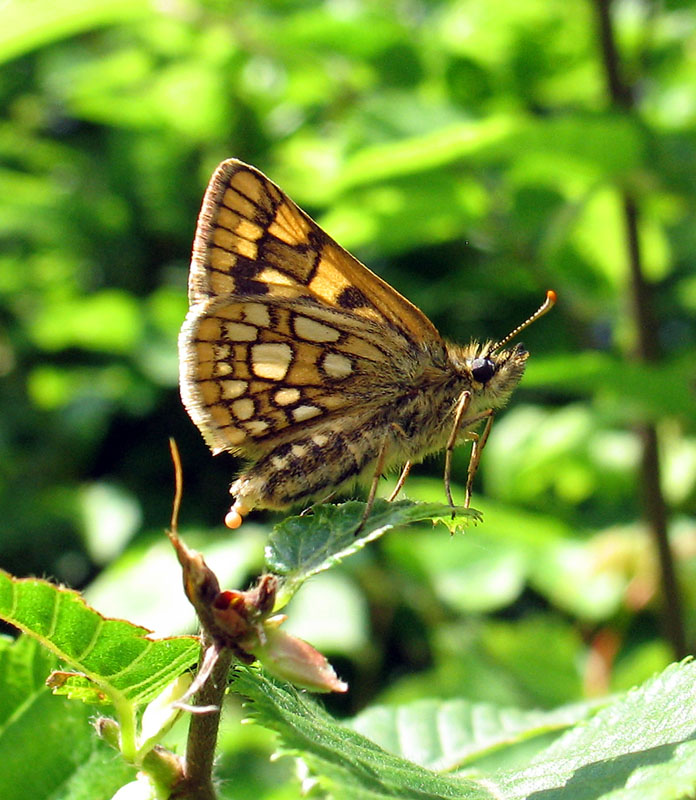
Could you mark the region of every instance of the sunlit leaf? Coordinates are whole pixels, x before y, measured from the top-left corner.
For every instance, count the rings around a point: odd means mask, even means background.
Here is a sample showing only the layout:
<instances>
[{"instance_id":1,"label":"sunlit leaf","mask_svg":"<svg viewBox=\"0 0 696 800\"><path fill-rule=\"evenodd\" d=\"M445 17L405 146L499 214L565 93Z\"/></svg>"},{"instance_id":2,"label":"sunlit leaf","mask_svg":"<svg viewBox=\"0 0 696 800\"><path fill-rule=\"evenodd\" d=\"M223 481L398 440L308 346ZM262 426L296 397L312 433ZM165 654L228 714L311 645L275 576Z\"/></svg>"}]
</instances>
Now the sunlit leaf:
<instances>
[{"instance_id":1,"label":"sunlit leaf","mask_svg":"<svg viewBox=\"0 0 696 800\"><path fill-rule=\"evenodd\" d=\"M696 781L696 744L693 740L693 722L696 706L693 690L696 663L671 666L661 674L601 711L590 721L569 731L521 771L497 776L496 782L507 800L522 800L534 793L545 794L549 799L581 797L590 786L593 798L621 798L625 800L646 800L650 798L679 798L692 791Z\"/></svg>"},{"instance_id":2,"label":"sunlit leaf","mask_svg":"<svg viewBox=\"0 0 696 800\"><path fill-rule=\"evenodd\" d=\"M50 42L105 25L141 18L151 13L151 7L147 0L113 0L104 2L97 0L82 2L78 6L71 0L30 0L30 2L4 4L0 12L0 60L9 60Z\"/></svg>"},{"instance_id":3,"label":"sunlit leaf","mask_svg":"<svg viewBox=\"0 0 696 800\"><path fill-rule=\"evenodd\" d=\"M427 799L456 798L468 800L493 800L484 783L462 778L439 775L404 759L387 753L375 744L349 728L338 725L311 697L240 667L233 684L233 688L253 700L246 710L254 720L279 732L283 751L301 756L315 776L338 798L373 798L395 796Z\"/></svg>"},{"instance_id":4,"label":"sunlit leaf","mask_svg":"<svg viewBox=\"0 0 696 800\"><path fill-rule=\"evenodd\" d=\"M135 773L123 760L114 757L114 751L95 736L91 723L94 708L53 696L44 683L49 672L56 664L56 658L27 635L15 641L0 638L0 759L4 765L0 772L0 796L5 800L21 800L29 796L33 798L55 798L56 786L62 786L62 798L90 797L96 800L109 800L117 789Z\"/></svg>"},{"instance_id":5,"label":"sunlit leaf","mask_svg":"<svg viewBox=\"0 0 696 800\"><path fill-rule=\"evenodd\" d=\"M282 606L303 582L313 575L329 568L395 527L421 521L442 522L453 531L468 523L480 521L480 513L473 509L455 508L439 503L425 504L404 500L390 503L378 498L369 516L363 523L364 503L352 501L339 505L315 505L308 515L287 518L275 528L266 551L266 560L270 570L284 578L281 599L276 605Z\"/></svg>"},{"instance_id":6,"label":"sunlit leaf","mask_svg":"<svg viewBox=\"0 0 696 800\"><path fill-rule=\"evenodd\" d=\"M156 695L198 657L199 645L191 636L156 640L148 638L148 630L122 620L105 618L89 607L77 592L55 586L47 581L36 579L16 579L0 571L0 617L34 637L64 662L85 675L94 684L95 700L103 693L115 703L145 703Z\"/></svg>"},{"instance_id":7,"label":"sunlit leaf","mask_svg":"<svg viewBox=\"0 0 696 800\"><path fill-rule=\"evenodd\" d=\"M405 705L371 707L352 720L352 727L391 752L433 770L451 772L465 767L493 751L513 747L517 743L552 732L559 733L591 715L595 704L587 703L561 707L552 711L526 711L464 700L439 701L425 699Z\"/></svg>"}]
</instances>

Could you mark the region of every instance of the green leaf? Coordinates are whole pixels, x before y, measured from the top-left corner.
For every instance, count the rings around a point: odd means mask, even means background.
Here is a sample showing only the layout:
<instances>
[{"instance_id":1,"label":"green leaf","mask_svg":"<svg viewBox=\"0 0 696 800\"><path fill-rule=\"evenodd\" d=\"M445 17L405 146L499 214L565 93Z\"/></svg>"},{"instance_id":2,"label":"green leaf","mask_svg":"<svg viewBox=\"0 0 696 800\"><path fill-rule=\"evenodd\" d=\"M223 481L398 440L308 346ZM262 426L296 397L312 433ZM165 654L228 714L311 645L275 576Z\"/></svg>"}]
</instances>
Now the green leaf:
<instances>
[{"instance_id":1,"label":"green leaf","mask_svg":"<svg viewBox=\"0 0 696 800\"><path fill-rule=\"evenodd\" d=\"M60 659L89 678L95 686L94 700L98 699L100 692L106 694L117 707L126 704L143 704L152 699L198 657L199 644L192 636L153 640L148 638L149 630L122 620L105 618L87 605L78 593L38 579L17 579L0 570L0 617L34 637Z\"/></svg>"},{"instance_id":2,"label":"green leaf","mask_svg":"<svg viewBox=\"0 0 696 800\"><path fill-rule=\"evenodd\" d=\"M133 777L134 771L122 759L114 758L114 751L95 736L90 720L94 710L84 705L53 697L45 685L46 676L56 662L56 658L27 635L13 642L10 638L0 638L0 786L0 796L5 800L41 800L45 798L68 800L108 800L121 785Z\"/></svg>"},{"instance_id":3,"label":"green leaf","mask_svg":"<svg viewBox=\"0 0 696 800\"><path fill-rule=\"evenodd\" d=\"M448 771L459 769L498 749L508 748L520 742L564 729L588 717L596 704L580 703L560 707L551 711L530 711L513 708L504 708L488 703L476 703L465 699L443 700L425 699L403 705L371 707L351 721L352 727L390 752L433 770Z\"/></svg>"},{"instance_id":4,"label":"green leaf","mask_svg":"<svg viewBox=\"0 0 696 800\"><path fill-rule=\"evenodd\" d=\"M135 298L123 291L114 289L105 289L96 293L68 299L59 304L53 304L42 311L38 309L32 321L32 334L39 348L53 351L74 346L89 350L119 353L131 353L142 338L143 315L140 305Z\"/></svg>"},{"instance_id":5,"label":"green leaf","mask_svg":"<svg viewBox=\"0 0 696 800\"><path fill-rule=\"evenodd\" d=\"M536 357L525 378L525 386L530 387L542 387L559 390L565 397L570 392L578 392L597 397L621 419L631 422L658 419L665 414L689 416L693 413L693 359L689 356L667 362L644 365L616 358L600 352L584 352L571 355ZM661 387L660 392L654 387Z\"/></svg>"},{"instance_id":6,"label":"green leaf","mask_svg":"<svg viewBox=\"0 0 696 800\"><path fill-rule=\"evenodd\" d=\"M88 0L76 4L73 0L24 0L20 3L7 3L3 5L0 14L0 61L5 61L57 40L71 36L83 31L152 14L151 6L144 0Z\"/></svg>"},{"instance_id":7,"label":"green leaf","mask_svg":"<svg viewBox=\"0 0 696 800\"><path fill-rule=\"evenodd\" d=\"M408 174L421 173L430 169L447 166L464 158L471 158L485 149L497 146L515 136L518 131L517 121L512 116L500 115L481 121L458 123L418 136L363 148L346 165L337 184L343 190L366 184L378 183Z\"/></svg>"},{"instance_id":8,"label":"green leaf","mask_svg":"<svg viewBox=\"0 0 696 800\"><path fill-rule=\"evenodd\" d=\"M323 789L333 797L351 799L391 797L429 799L455 797L464 800L489 800L493 797L483 785L474 780L440 775L381 749L378 745L332 719L310 696L261 675L252 669L240 667L236 673L232 687L253 701L248 708L252 719L280 734L284 753L301 756L314 776L318 777Z\"/></svg>"},{"instance_id":9,"label":"green leaf","mask_svg":"<svg viewBox=\"0 0 696 800\"><path fill-rule=\"evenodd\" d=\"M374 743L339 724L308 696L268 679L249 668L238 669L233 687L252 700L251 718L281 735L281 752L301 757L324 790L336 798L420 797L489 797L488 787L497 799L522 800L538 795L551 800L611 800L677 800L691 794L696 783L696 745L693 732L696 707L693 685L696 674L695 663L672 664L666 671L592 715L592 704L571 705L548 712L523 712L468 702L439 703L432 701L394 709L374 709L359 717L355 724L389 747L431 766L451 768L569 725L575 726L519 769L480 775L481 782L431 772L397 755L389 755Z\"/></svg>"},{"instance_id":10,"label":"green leaf","mask_svg":"<svg viewBox=\"0 0 696 800\"><path fill-rule=\"evenodd\" d=\"M297 590L301 584L311 576L328 569L395 527L421 521L442 522L454 532L470 521L479 522L482 516L476 510L457 507L453 510L449 505L440 503L421 503L405 500L390 503L378 498L368 518L358 532L365 508L365 503L351 501L338 505L314 505L310 514L288 518L275 527L265 553L268 568L285 579L276 605L281 608Z\"/></svg>"},{"instance_id":11,"label":"green leaf","mask_svg":"<svg viewBox=\"0 0 696 800\"><path fill-rule=\"evenodd\" d=\"M643 151L641 129L624 115L608 115L531 119L520 116L499 114L485 119L445 126L422 135L366 147L353 156L342 172L338 185L342 189L384 181L462 162L512 160L516 172L525 171L520 165L522 160L538 181L540 171L551 178L562 166L574 171L585 170L592 176L623 173L634 167ZM618 146L610 148L605 147L608 136Z\"/></svg>"},{"instance_id":12,"label":"green leaf","mask_svg":"<svg viewBox=\"0 0 696 800\"><path fill-rule=\"evenodd\" d=\"M696 717L696 696L693 689L696 678L696 663L672 664L661 674L602 710L590 720L568 732L537 756L521 771L502 773L496 776L496 782L506 800L522 800L536 794L546 800L568 800L585 798L614 800L674 800L692 795L696 784L696 743L694 735L694 721Z\"/></svg>"}]
</instances>

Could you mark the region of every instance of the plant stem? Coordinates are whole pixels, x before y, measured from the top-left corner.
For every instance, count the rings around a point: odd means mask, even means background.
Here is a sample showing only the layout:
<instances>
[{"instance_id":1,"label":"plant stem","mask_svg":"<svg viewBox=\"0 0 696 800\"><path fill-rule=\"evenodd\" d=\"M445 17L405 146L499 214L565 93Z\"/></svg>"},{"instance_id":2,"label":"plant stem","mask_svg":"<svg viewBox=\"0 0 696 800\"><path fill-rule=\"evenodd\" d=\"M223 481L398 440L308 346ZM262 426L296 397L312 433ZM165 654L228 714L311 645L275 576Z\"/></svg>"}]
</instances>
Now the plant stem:
<instances>
[{"instance_id":1,"label":"plant stem","mask_svg":"<svg viewBox=\"0 0 696 800\"><path fill-rule=\"evenodd\" d=\"M652 534L659 560L662 588L665 635L672 647L676 658L681 658L687 654L681 597L677 583L673 556L668 539L668 511L661 488L658 437L654 422L644 422L637 426L637 433L641 443L641 480L645 519ZM657 328L652 289L645 279L638 233L640 217L636 199L627 188L621 191L625 232L629 257L631 302L637 336L636 357L638 361L647 364L657 361L660 355L655 332ZM635 110L634 93L622 77L619 57L611 15L611 0L594 0L598 23L601 48L608 92L613 106L631 115Z\"/></svg>"},{"instance_id":2,"label":"plant stem","mask_svg":"<svg viewBox=\"0 0 696 800\"><path fill-rule=\"evenodd\" d=\"M212 777L217 738L223 701L227 685L228 674L233 660L233 654L230 648L220 647L217 654L217 658L209 676L196 695L194 703L198 706L213 706L216 710L203 713L192 713L189 727L184 768L184 779L177 788L174 796L183 800L216 800L217 796ZM205 654L209 648L215 646L208 634L202 633L203 644L199 669L203 663Z\"/></svg>"}]
</instances>

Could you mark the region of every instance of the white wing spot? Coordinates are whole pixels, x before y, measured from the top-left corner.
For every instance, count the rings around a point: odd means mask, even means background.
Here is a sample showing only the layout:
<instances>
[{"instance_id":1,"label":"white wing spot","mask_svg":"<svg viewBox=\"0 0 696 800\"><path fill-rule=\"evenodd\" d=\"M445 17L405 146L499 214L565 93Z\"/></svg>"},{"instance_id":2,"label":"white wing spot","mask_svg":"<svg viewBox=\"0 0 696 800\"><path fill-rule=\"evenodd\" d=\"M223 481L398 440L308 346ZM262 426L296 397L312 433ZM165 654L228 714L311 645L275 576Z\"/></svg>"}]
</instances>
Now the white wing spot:
<instances>
[{"instance_id":1,"label":"white wing spot","mask_svg":"<svg viewBox=\"0 0 696 800\"><path fill-rule=\"evenodd\" d=\"M253 419L249 421L244 423L244 425L251 435L258 436L264 433L268 430L269 426L268 422L261 420L257 419Z\"/></svg>"},{"instance_id":2,"label":"white wing spot","mask_svg":"<svg viewBox=\"0 0 696 800\"><path fill-rule=\"evenodd\" d=\"M221 391L221 399L230 400L241 396L247 391L248 383L243 380L231 380L223 380L219 382Z\"/></svg>"},{"instance_id":3,"label":"white wing spot","mask_svg":"<svg viewBox=\"0 0 696 800\"><path fill-rule=\"evenodd\" d=\"M326 374L332 378L344 378L351 374L353 370L352 363L350 359L343 355L335 353L327 353L324 357L321 365Z\"/></svg>"},{"instance_id":4,"label":"white wing spot","mask_svg":"<svg viewBox=\"0 0 696 800\"><path fill-rule=\"evenodd\" d=\"M322 412L319 407L311 405L303 405L296 408L292 411L293 418L297 422L301 422L321 414Z\"/></svg>"},{"instance_id":5,"label":"white wing spot","mask_svg":"<svg viewBox=\"0 0 696 800\"><path fill-rule=\"evenodd\" d=\"M299 315L294 317L293 323L296 336L307 341L318 342L336 342L340 337L340 331L335 328L304 316Z\"/></svg>"},{"instance_id":6,"label":"white wing spot","mask_svg":"<svg viewBox=\"0 0 696 800\"><path fill-rule=\"evenodd\" d=\"M225 361L217 361L214 366L213 373L213 377L219 377L223 376L228 375L233 371L232 365Z\"/></svg>"},{"instance_id":7,"label":"white wing spot","mask_svg":"<svg viewBox=\"0 0 696 800\"><path fill-rule=\"evenodd\" d=\"M255 410L254 401L250 398L242 398L232 403L232 410L237 419L244 420L250 419L254 414Z\"/></svg>"},{"instance_id":8,"label":"white wing spot","mask_svg":"<svg viewBox=\"0 0 696 800\"><path fill-rule=\"evenodd\" d=\"M329 442L329 437L324 434L315 434L312 438L312 442L319 447L323 447Z\"/></svg>"},{"instance_id":9,"label":"white wing spot","mask_svg":"<svg viewBox=\"0 0 696 800\"><path fill-rule=\"evenodd\" d=\"M252 371L259 377L278 381L283 380L292 361L293 355L292 347L285 343L264 343L251 346Z\"/></svg>"},{"instance_id":10,"label":"white wing spot","mask_svg":"<svg viewBox=\"0 0 696 800\"><path fill-rule=\"evenodd\" d=\"M292 446L291 451L294 456L299 459L304 458L307 454L307 447L302 445L296 444Z\"/></svg>"},{"instance_id":11,"label":"white wing spot","mask_svg":"<svg viewBox=\"0 0 696 800\"><path fill-rule=\"evenodd\" d=\"M270 316L268 308L264 305L259 303L245 303L243 306L244 317L247 322L258 327L270 327Z\"/></svg>"},{"instance_id":12,"label":"white wing spot","mask_svg":"<svg viewBox=\"0 0 696 800\"><path fill-rule=\"evenodd\" d=\"M289 405L298 402L301 396L300 390L296 388L284 388L276 391L273 397L275 403L281 406Z\"/></svg>"}]
</instances>

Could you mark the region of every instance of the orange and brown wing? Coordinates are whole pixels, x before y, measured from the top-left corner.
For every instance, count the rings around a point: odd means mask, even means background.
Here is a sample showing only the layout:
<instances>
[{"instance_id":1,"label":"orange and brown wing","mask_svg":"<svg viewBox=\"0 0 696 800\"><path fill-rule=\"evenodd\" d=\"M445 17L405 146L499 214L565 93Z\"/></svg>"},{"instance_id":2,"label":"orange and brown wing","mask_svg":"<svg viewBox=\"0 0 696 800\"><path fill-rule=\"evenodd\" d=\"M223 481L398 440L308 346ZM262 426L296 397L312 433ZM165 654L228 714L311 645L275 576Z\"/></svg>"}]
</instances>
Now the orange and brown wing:
<instances>
[{"instance_id":1,"label":"orange and brown wing","mask_svg":"<svg viewBox=\"0 0 696 800\"><path fill-rule=\"evenodd\" d=\"M232 159L219 165L207 189L198 223L189 281L190 308L179 338L182 400L213 452L229 450L252 458L276 446L278 438L347 414L396 398L409 376L418 377L426 359L446 358L444 344L433 325L419 310L339 246L260 171Z\"/></svg>"},{"instance_id":2,"label":"orange and brown wing","mask_svg":"<svg viewBox=\"0 0 696 800\"><path fill-rule=\"evenodd\" d=\"M252 457L273 446L277 436L333 418L397 398L407 374L418 374L424 353L398 333L357 316L320 306L301 298L291 300L263 295L231 296L192 307L180 334L181 392L185 407L213 452L228 450Z\"/></svg>"},{"instance_id":3,"label":"orange and brown wing","mask_svg":"<svg viewBox=\"0 0 696 800\"><path fill-rule=\"evenodd\" d=\"M270 294L281 297L310 297L324 305L391 326L416 343L441 341L436 328L420 310L341 247L271 181L256 169L231 158L219 165L208 186L198 222L189 282L189 297L192 307L214 297Z\"/></svg>"}]
</instances>

